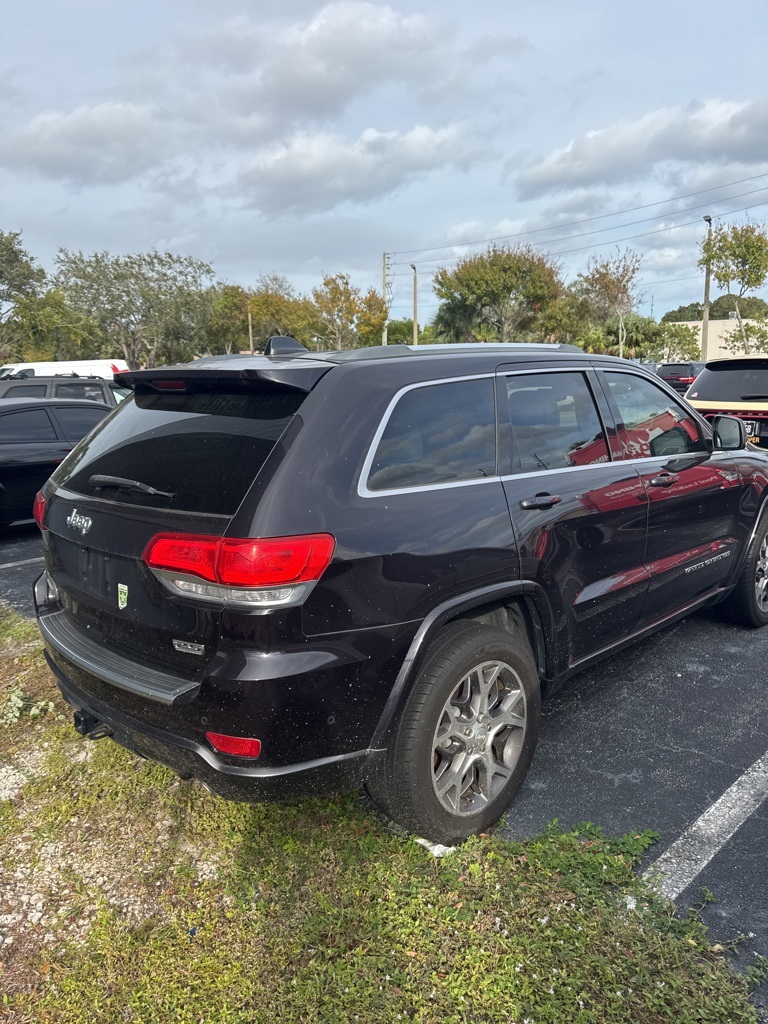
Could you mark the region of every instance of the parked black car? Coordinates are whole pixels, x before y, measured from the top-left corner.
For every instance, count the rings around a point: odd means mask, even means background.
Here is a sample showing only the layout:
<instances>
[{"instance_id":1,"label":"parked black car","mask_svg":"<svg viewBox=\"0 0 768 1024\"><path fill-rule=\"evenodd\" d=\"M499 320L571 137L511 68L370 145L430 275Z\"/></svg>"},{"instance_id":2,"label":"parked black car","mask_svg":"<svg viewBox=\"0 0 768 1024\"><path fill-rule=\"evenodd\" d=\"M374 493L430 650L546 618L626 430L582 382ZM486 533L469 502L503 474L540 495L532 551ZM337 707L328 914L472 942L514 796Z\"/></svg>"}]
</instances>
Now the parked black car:
<instances>
[{"instance_id":1,"label":"parked black car","mask_svg":"<svg viewBox=\"0 0 768 1024\"><path fill-rule=\"evenodd\" d=\"M32 520L35 495L51 474L73 448L110 410L106 405L87 401L18 398L3 400L0 404L0 526Z\"/></svg>"},{"instance_id":2,"label":"parked black car","mask_svg":"<svg viewBox=\"0 0 768 1024\"><path fill-rule=\"evenodd\" d=\"M365 786L386 815L418 834L449 843L487 827L505 810L527 771L538 737L541 698L583 667L698 608L717 603L736 621L752 627L768 624L768 456L746 448L743 425L725 416L708 425L653 375L621 359L585 355L569 346L483 345L421 346L310 354L293 342L275 341L264 355L120 374L135 393L54 473L37 506L47 564L34 593L49 661L82 735L114 739L231 799L265 800Z\"/></svg>"},{"instance_id":3,"label":"parked black car","mask_svg":"<svg viewBox=\"0 0 768 1024\"><path fill-rule=\"evenodd\" d=\"M105 404L111 407L115 406L131 393L130 389L114 382L95 376L84 377L73 373L51 376L35 376L26 377L22 375L12 376L0 380L0 399L13 398L46 398L84 399Z\"/></svg>"},{"instance_id":4,"label":"parked black car","mask_svg":"<svg viewBox=\"0 0 768 1024\"><path fill-rule=\"evenodd\" d=\"M657 375L679 393L683 395L694 382L704 366L704 362L678 362L674 363L661 363L656 370Z\"/></svg>"}]
</instances>

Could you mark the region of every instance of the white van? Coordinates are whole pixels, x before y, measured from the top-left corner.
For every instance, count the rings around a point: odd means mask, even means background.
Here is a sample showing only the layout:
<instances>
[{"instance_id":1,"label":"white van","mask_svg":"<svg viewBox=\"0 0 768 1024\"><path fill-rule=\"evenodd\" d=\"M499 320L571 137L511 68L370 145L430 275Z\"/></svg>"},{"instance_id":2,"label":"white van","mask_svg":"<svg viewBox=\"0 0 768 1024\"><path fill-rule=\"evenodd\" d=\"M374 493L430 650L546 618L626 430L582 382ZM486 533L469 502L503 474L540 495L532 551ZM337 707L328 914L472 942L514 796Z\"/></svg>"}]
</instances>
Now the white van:
<instances>
[{"instance_id":1,"label":"white van","mask_svg":"<svg viewBox=\"0 0 768 1024\"><path fill-rule=\"evenodd\" d=\"M6 364L0 367L0 379L18 375L27 377L36 376L50 376L64 374L69 375L76 374L80 376L96 376L111 380L114 373L129 369L127 362L121 359L97 359L95 360L68 360L32 363L18 363Z\"/></svg>"}]
</instances>

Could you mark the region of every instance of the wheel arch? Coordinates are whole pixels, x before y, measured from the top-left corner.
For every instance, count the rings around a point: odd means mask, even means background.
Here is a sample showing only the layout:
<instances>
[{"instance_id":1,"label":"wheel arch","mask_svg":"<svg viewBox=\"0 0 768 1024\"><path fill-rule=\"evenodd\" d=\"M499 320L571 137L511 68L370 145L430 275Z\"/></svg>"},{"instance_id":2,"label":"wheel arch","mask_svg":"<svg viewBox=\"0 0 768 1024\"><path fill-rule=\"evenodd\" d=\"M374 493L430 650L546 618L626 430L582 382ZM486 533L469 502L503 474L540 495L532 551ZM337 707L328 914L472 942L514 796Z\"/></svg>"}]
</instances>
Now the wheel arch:
<instances>
[{"instance_id":1,"label":"wheel arch","mask_svg":"<svg viewBox=\"0 0 768 1024\"><path fill-rule=\"evenodd\" d=\"M449 623L464 620L492 625L511 633L524 628L533 653L543 693L547 693L557 672L557 656L552 612L545 594L538 585L530 581L516 581L508 584L498 584L461 595L437 607L423 620L412 641L376 727L371 743L371 749L385 746L416 678L425 653L443 628Z\"/></svg>"}]
</instances>

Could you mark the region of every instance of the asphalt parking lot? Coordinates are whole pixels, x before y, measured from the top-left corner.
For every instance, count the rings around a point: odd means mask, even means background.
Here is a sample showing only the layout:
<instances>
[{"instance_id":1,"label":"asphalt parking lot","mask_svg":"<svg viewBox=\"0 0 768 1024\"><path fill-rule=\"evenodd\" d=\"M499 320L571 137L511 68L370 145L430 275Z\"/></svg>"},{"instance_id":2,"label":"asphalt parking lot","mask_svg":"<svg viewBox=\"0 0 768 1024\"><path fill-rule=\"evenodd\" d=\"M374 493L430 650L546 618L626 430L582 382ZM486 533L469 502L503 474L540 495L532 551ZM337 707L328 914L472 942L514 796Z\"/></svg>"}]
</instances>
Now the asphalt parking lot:
<instances>
[{"instance_id":1,"label":"asphalt parking lot","mask_svg":"<svg viewBox=\"0 0 768 1024\"><path fill-rule=\"evenodd\" d=\"M660 833L659 841L648 852L640 869L649 868L713 807L698 829L707 833L706 852L692 872L682 876L674 899L681 911L698 907L713 940L727 945L744 936L733 948L737 966L752 964L756 954L768 957L768 804L763 777L768 778L768 630L748 631L721 622L713 611L697 614L580 675L545 704L542 735L533 766L502 827L503 833L516 839L534 835L555 818L565 827L591 820L611 836L648 828ZM32 615L31 584L42 566L37 528L31 526L0 533L0 597L26 615ZM768 1019L768 984L756 996ZM722 797L732 791L727 815L722 812ZM702 906L705 887L716 899ZM762 764L765 770L745 777L744 772Z\"/></svg>"}]
</instances>

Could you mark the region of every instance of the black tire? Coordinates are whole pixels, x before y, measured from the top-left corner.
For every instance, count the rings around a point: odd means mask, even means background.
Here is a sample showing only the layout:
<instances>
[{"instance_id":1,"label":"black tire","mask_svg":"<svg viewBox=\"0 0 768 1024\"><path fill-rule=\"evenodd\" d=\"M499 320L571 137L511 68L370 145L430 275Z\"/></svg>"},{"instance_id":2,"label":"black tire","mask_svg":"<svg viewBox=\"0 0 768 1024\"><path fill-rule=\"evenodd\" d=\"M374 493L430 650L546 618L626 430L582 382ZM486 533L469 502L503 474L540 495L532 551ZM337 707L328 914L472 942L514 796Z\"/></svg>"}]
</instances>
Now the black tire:
<instances>
[{"instance_id":1,"label":"black tire","mask_svg":"<svg viewBox=\"0 0 768 1024\"><path fill-rule=\"evenodd\" d=\"M520 786L530 765L538 736L541 708L540 684L527 636L463 620L445 627L428 650L418 676L402 712L382 770L368 785L368 791L384 815L404 830L435 842L451 845L485 829L498 820Z\"/></svg>"},{"instance_id":2,"label":"black tire","mask_svg":"<svg viewBox=\"0 0 768 1024\"><path fill-rule=\"evenodd\" d=\"M732 622L751 628L758 628L768 625L768 510L761 515L748 550L747 556L734 589L729 596L719 607L723 617Z\"/></svg>"}]
</instances>

